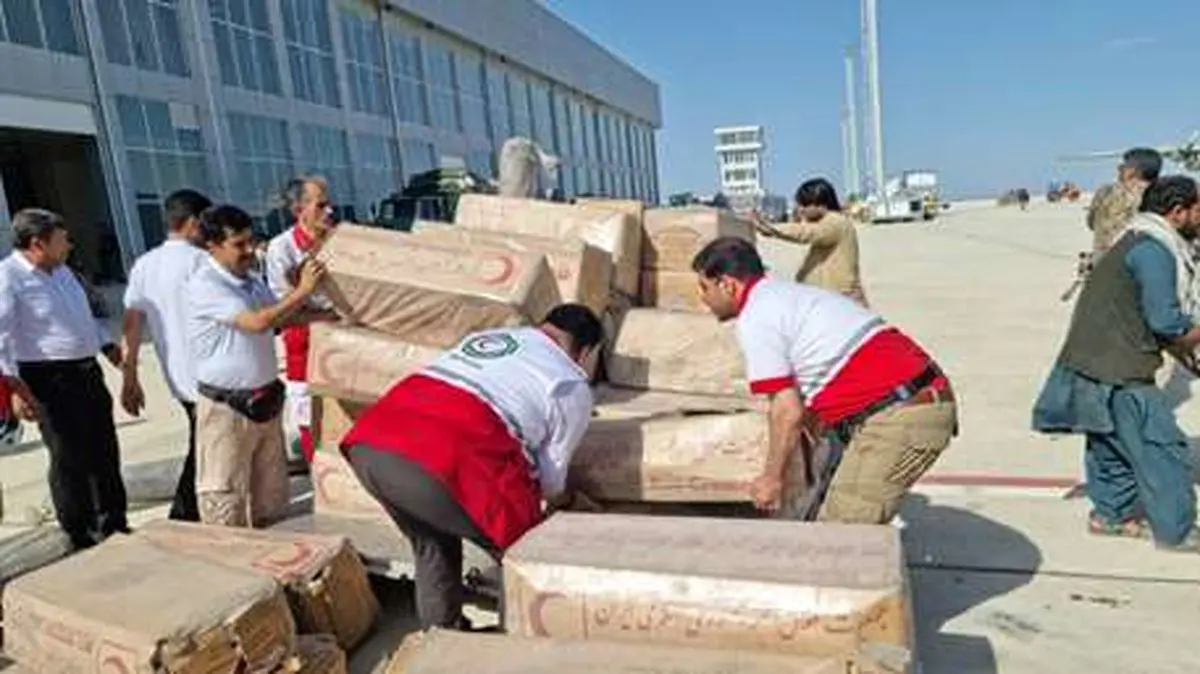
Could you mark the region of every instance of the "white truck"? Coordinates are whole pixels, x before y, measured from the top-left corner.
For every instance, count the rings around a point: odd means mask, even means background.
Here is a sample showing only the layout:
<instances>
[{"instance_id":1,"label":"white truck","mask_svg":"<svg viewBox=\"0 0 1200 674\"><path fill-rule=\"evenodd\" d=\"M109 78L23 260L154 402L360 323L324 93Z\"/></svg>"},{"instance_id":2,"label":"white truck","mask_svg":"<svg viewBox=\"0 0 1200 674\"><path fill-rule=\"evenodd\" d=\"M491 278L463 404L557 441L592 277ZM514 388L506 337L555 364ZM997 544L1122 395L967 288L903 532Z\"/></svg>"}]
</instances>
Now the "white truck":
<instances>
[{"instance_id":1,"label":"white truck","mask_svg":"<svg viewBox=\"0 0 1200 674\"><path fill-rule=\"evenodd\" d=\"M931 170L908 170L886 181L882 195L877 193L868 198L866 203L873 222L915 221L919 219L929 221L935 218L942 208L938 184L938 173Z\"/></svg>"}]
</instances>

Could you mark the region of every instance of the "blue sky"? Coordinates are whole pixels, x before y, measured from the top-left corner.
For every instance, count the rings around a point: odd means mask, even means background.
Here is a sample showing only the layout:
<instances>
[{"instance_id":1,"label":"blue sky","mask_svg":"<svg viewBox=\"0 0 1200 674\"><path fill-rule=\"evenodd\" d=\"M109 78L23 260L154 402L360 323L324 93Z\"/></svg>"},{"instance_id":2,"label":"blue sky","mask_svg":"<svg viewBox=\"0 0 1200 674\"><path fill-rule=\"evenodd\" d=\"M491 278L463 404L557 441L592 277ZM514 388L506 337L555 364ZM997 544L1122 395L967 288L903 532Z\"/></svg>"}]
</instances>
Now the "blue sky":
<instances>
[{"instance_id":1,"label":"blue sky","mask_svg":"<svg viewBox=\"0 0 1200 674\"><path fill-rule=\"evenodd\" d=\"M879 0L886 161L889 173L906 168L939 169L945 189L954 196L988 196L1019 185L1041 192L1049 180L1069 178L1090 185L1110 178L1116 162L1061 164L1054 159L1062 154L1182 141L1200 126L1200 2L1193 0ZM840 118L844 97L842 57L846 46L859 40L859 0L544 0L547 6L656 81L661 89L665 127L658 133L661 192L715 190L717 177L712 129L720 125L763 124L768 136L767 187L789 195L801 179L820 173L842 181Z\"/></svg>"}]
</instances>

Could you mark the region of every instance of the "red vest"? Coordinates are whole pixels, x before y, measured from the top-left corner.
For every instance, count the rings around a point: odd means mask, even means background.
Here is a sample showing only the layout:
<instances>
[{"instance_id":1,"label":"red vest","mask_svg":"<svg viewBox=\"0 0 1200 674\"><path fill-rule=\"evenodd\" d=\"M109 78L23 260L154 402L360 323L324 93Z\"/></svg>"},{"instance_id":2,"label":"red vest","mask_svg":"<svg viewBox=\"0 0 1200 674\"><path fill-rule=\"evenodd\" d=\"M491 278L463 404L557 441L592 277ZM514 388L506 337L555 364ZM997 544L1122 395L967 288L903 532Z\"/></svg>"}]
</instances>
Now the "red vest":
<instances>
[{"instance_id":1,"label":"red vest","mask_svg":"<svg viewBox=\"0 0 1200 674\"><path fill-rule=\"evenodd\" d=\"M415 374L398 382L380 399L363 413L341 442L342 449L363 444L375 450L396 453L420 465L449 491L480 530L501 550L505 550L541 520L541 491L521 446L498 415L484 402L471 393L430 377Z\"/></svg>"}]
</instances>

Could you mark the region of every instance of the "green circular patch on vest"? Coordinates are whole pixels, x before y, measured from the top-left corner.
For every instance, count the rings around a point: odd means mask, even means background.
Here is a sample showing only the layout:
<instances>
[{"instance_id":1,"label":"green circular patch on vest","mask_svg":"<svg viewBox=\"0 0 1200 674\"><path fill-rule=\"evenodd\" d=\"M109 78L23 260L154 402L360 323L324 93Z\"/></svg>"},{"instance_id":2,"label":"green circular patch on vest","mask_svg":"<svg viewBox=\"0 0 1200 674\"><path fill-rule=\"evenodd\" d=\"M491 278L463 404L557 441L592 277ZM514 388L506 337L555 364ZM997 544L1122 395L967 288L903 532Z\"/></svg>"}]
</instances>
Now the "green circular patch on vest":
<instances>
[{"instance_id":1,"label":"green circular patch on vest","mask_svg":"<svg viewBox=\"0 0 1200 674\"><path fill-rule=\"evenodd\" d=\"M492 359L501 358L512 354L519 350L520 346L518 341L509 334L500 333L494 334L479 335L468 340L462 346L463 353L473 358Z\"/></svg>"}]
</instances>

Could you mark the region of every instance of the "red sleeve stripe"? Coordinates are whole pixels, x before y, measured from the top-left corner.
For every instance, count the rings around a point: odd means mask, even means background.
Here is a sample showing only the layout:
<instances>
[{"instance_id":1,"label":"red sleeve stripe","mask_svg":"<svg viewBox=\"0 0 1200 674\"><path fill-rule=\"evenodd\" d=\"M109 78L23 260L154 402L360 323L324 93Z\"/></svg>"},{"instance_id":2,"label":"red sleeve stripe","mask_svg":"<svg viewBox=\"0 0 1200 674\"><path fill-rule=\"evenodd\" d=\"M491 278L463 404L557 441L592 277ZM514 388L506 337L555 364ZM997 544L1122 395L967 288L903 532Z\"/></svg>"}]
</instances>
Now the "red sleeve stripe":
<instances>
[{"instance_id":1,"label":"red sleeve stripe","mask_svg":"<svg viewBox=\"0 0 1200 674\"><path fill-rule=\"evenodd\" d=\"M782 376L773 378L750 382L749 388L752 394L759 395L771 395L795 386L795 379L791 376Z\"/></svg>"}]
</instances>

